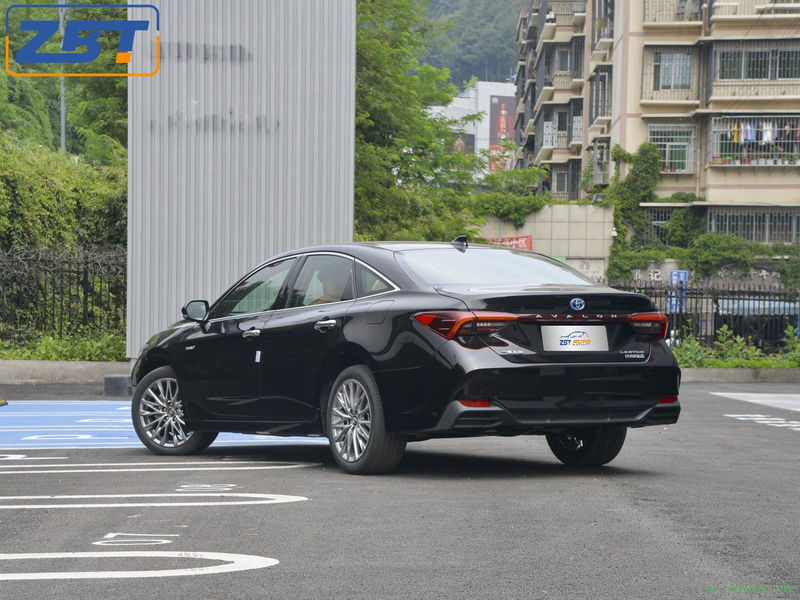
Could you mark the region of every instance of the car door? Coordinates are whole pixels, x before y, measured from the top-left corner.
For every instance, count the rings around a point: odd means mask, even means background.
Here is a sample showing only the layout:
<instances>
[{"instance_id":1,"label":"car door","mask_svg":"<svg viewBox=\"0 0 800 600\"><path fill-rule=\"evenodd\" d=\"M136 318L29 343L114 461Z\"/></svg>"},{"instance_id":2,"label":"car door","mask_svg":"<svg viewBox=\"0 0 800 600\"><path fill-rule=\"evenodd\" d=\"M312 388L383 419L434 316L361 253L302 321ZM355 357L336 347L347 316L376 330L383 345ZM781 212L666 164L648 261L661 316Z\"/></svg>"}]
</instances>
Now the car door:
<instances>
[{"instance_id":1,"label":"car door","mask_svg":"<svg viewBox=\"0 0 800 600\"><path fill-rule=\"evenodd\" d=\"M261 366L260 391L264 413L268 421L307 422L315 420L319 406L318 390L324 362L342 341L342 330L347 311L353 302L353 259L344 255L319 253L306 256L291 287L286 307L275 312L265 328L262 341L263 351Z\"/></svg>"},{"instance_id":2,"label":"car door","mask_svg":"<svg viewBox=\"0 0 800 600\"><path fill-rule=\"evenodd\" d=\"M208 322L200 325L198 331L186 339L183 381L184 394L189 405L188 410L193 421L238 421L247 420L264 421L264 416L259 398L259 374L258 363L261 357L261 333L269 321L276 303L285 300L281 295L298 258L289 258L265 266L250 274L215 304Z\"/></svg>"}]
</instances>

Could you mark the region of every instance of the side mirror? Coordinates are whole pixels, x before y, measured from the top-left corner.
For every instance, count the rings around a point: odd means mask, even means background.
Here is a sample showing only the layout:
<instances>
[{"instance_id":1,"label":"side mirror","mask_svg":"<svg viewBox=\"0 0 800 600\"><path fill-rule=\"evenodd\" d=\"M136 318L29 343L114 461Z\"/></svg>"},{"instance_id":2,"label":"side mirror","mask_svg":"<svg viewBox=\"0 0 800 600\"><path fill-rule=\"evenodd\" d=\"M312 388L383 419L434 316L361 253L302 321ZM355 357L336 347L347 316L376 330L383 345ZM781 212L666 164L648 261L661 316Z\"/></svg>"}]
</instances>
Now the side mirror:
<instances>
[{"instance_id":1,"label":"side mirror","mask_svg":"<svg viewBox=\"0 0 800 600\"><path fill-rule=\"evenodd\" d=\"M189 302L183 307L181 311L184 318L197 322L203 323L203 322L207 321L209 314L209 305L207 301L203 300L194 300Z\"/></svg>"}]
</instances>

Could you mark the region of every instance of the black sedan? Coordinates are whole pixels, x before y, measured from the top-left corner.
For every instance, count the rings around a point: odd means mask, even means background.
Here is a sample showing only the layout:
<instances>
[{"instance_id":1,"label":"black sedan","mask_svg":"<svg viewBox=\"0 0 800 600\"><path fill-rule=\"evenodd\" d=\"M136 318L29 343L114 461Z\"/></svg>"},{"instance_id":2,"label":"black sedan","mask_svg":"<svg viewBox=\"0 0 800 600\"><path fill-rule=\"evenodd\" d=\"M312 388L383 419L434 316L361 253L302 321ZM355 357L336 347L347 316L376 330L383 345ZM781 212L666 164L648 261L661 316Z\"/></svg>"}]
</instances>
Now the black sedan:
<instances>
[{"instance_id":1,"label":"black sedan","mask_svg":"<svg viewBox=\"0 0 800 600\"><path fill-rule=\"evenodd\" d=\"M417 243L373 243L324 246L288 252L273 258L246 275L211 305L195 299L183 307L183 319L152 338L142 350L134 367L133 423L140 440L158 454L191 454L207 448L220 432L327 436L336 462L348 473L361 474L390 472L402 458L407 442L442 437L494 435L544 435L556 458L569 465L598 466L612 461L622 448L628 428L676 423L681 408L677 399L681 372L665 340L667 321L647 296L613 290L544 255L505 248L468 244L461 237L449 244Z\"/></svg>"}]
</instances>

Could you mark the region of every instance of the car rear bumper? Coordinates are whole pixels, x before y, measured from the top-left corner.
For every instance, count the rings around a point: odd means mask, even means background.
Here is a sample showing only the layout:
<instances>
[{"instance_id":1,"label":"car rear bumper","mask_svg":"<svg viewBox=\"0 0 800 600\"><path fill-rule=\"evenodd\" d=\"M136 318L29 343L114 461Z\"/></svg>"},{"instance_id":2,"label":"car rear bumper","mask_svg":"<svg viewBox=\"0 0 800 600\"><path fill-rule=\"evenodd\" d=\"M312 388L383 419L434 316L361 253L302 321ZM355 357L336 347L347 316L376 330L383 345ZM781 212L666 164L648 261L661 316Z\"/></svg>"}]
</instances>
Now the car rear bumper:
<instances>
[{"instance_id":1,"label":"car rear bumper","mask_svg":"<svg viewBox=\"0 0 800 600\"><path fill-rule=\"evenodd\" d=\"M636 427L676 423L680 412L680 403L659 404L663 396L677 396L679 391L680 370L669 350L652 352L649 361L636 363L536 364L513 364L489 350L467 350L447 343L434 361L418 371L380 374L379 384L387 411L387 430L409 434L418 439L456 435L547 433L578 427L613 425ZM488 408L471 408L460 404L457 400L478 400L490 403Z\"/></svg>"},{"instance_id":2,"label":"car rear bumper","mask_svg":"<svg viewBox=\"0 0 800 600\"><path fill-rule=\"evenodd\" d=\"M499 402L492 402L490 406L485 408L466 407L457 401L452 401L447 407L434 428L418 432L418 437L437 437L496 434L506 434L510 435L527 433L538 434L562 432L570 429L601 426L618 426L639 427L677 423L681 409L679 401L669 404L656 404L645 409L616 407L607 409L595 408L588 409L555 407L520 408L518 405L511 407Z\"/></svg>"}]
</instances>

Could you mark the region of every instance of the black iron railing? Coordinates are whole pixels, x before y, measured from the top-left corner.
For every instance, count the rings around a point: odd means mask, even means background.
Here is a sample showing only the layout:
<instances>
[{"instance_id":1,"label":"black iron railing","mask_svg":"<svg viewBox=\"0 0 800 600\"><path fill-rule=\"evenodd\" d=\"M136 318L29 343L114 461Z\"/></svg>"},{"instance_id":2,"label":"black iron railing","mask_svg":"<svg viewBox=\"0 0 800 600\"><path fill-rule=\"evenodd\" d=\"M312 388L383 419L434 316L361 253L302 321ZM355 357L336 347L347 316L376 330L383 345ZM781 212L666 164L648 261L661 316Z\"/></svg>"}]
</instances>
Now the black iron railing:
<instances>
[{"instance_id":1,"label":"black iron railing","mask_svg":"<svg viewBox=\"0 0 800 600\"><path fill-rule=\"evenodd\" d=\"M659 310L667 314L672 328L680 335L688 330L697 339L706 345L711 345L716 338L717 331L725 325L736 335L751 339L753 344L768 352L779 349L787 326L797 327L800 310L800 288L752 284L671 284L667 282L629 280L612 282L611 286L619 290L643 293L651 298Z\"/></svg>"},{"instance_id":2,"label":"black iron railing","mask_svg":"<svg viewBox=\"0 0 800 600\"><path fill-rule=\"evenodd\" d=\"M126 314L126 256L125 251L64 253L34 249L0 252L0 339L24 338L44 334L60 337L98 331L124 331Z\"/></svg>"}]
</instances>

